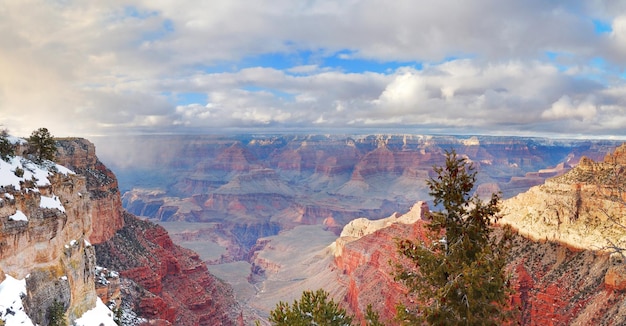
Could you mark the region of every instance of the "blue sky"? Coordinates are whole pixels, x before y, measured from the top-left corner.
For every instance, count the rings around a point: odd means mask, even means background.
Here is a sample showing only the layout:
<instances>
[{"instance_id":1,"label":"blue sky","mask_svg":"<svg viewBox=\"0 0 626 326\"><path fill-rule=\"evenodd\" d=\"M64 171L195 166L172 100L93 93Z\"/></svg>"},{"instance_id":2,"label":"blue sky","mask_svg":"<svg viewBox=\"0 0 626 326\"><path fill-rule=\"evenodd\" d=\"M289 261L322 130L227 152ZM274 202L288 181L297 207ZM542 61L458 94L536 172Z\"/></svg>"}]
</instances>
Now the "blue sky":
<instances>
[{"instance_id":1,"label":"blue sky","mask_svg":"<svg viewBox=\"0 0 626 326\"><path fill-rule=\"evenodd\" d=\"M336 132L367 130L394 131L594 137L624 137L626 133L626 5L618 1L542 1L480 0L471 2L399 0L395 1L367 0L280 0L252 2L239 0L200 2L188 0L172 1L115 0L109 2L10 0L0 3L0 125L21 136L43 125L59 136L82 136L147 132L200 133L232 130L262 132L297 130Z\"/></svg>"}]
</instances>

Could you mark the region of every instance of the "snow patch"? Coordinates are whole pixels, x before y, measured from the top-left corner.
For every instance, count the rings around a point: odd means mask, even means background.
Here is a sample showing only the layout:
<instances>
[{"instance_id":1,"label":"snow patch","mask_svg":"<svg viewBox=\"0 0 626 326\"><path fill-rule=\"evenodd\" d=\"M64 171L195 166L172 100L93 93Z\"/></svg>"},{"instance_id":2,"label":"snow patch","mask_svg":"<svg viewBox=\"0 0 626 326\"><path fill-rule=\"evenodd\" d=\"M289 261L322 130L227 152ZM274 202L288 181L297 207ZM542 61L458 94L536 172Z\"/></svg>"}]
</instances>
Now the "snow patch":
<instances>
[{"instance_id":1,"label":"snow patch","mask_svg":"<svg viewBox=\"0 0 626 326\"><path fill-rule=\"evenodd\" d=\"M96 326L100 325L109 326L117 326L113 318L114 315L112 311L103 303L98 296L96 303L96 307L84 313L80 318L75 320L74 325L79 326Z\"/></svg>"},{"instance_id":2,"label":"snow patch","mask_svg":"<svg viewBox=\"0 0 626 326\"><path fill-rule=\"evenodd\" d=\"M6 325L15 325L32 326L33 323L24 310L21 297L26 294L26 284L25 280L18 280L6 274L6 278L0 285L0 319L4 320Z\"/></svg>"},{"instance_id":3,"label":"snow patch","mask_svg":"<svg viewBox=\"0 0 626 326\"><path fill-rule=\"evenodd\" d=\"M65 209L57 196L49 197L45 196L41 196L40 207L43 208L59 209L61 212L65 212Z\"/></svg>"},{"instance_id":4,"label":"snow patch","mask_svg":"<svg viewBox=\"0 0 626 326\"><path fill-rule=\"evenodd\" d=\"M75 174L75 172L61 165L57 164L55 164L55 168L57 172L63 174L67 176L69 174Z\"/></svg>"},{"instance_id":5,"label":"snow patch","mask_svg":"<svg viewBox=\"0 0 626 326\"><path fill-rule=\"evenodd\" d=\"M28 219L26 215L21 211L17 209L16 213L10 216L9 215L9 220L16 221L28 221Z\"/></svg>"},{"instance_id":6,"label":"snow patch","mask_svg":"<svg viewBox=\"0 0 626 326\"><path fill-rule=\"evenodd\" d=\"M33 180L36 186L41 187L50 185L50 182L48 178L54 172L60 173L66 175L76 173L65 167L49 161L47 161L40 165L35 163L20 156L14 156L7 161L3 160L0 160L0 186L12 186L17 190L21 190L20 183L21 182ZM22 176L16 175L16 171L21 171L23 172Z\"/></svg>"}]
</instances>

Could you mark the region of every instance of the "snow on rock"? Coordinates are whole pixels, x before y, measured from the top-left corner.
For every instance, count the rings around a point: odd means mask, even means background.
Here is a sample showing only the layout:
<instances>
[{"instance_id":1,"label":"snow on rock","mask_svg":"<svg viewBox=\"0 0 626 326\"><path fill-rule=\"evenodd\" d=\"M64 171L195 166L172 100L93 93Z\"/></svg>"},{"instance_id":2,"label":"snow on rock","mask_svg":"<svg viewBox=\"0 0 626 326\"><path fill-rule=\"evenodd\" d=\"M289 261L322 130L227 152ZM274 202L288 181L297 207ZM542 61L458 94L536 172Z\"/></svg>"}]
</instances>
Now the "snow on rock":
<instances>
[{"instance_id":1,"label":"snow on rock","mask_svg":"<svg viewBox=\"0 0 626 326\"><path fill-rule=\"evenodd\" d=\"M0 319L5 321L5 325L15 325L32 326L33 324L30 318L28 317L23 308L21 296L25 295L26 291L26 284L25 280L18 280L6 274L6 278L0 285Z\"/></svg>"},{"instance_id":2,"label":"snow on rock","mask_svg":"<svg viewBox=\"0 0 626 326\"><path fill-rule=\"evenodd\" d=\"M23 181L25 179L23 177L19 177L15 174L16 168L22 168L21 161L19 157L13 157L7 162L3 160L0 160L0 186L12 186L16 189L20 190L20 181Z\"/></svg>"},{"instance_id":3,"label":"snow on rock","mask_svg":"<svg viewBox=\"0 0 626 326\"><path fill-rule=\"evenodd\" d=\"M65 212L65 209L57 196L49 197L45 196L41 196L40 207L43 208L57 209L61 211L61 212Z\"/></svg>"},{"instance_id":4,"label":"snow on rock","mask_svg":"<svg viewBox=\"0 0 626 326\"><path fill-rule=\"evenodd\" d=\"M35 180L35 185L40 187L50 185L49 177L53 171L66 175L75 173L67 168L49 161L44 162L41 166L31 161L19 156L15 156L7 160L0 160L0 186L12 186L17 190L21 190L20 183L29 180ZM23 171L23 175L20 177L15 173L19 170Z\"/></svg>"},{"instance_id":5,"label":"snow on rock","mask_svg":"<svg viewBox=\"0 0 626 326\"><path fill-rule=\"evenodd\" d=\"M112 311L102 302L100 298L97 298L96 307L84 313L80 318L75 320L74 325L79 326L97 326L101 325L108 326L117 326L113 318L114 315Z\"/></svg>"},{"instance_id":6,"label":"snow on rock","mask_svg":"<svg viewBox=\"0 0 626 326\"><path fill-rule=\"evenodd\" d=\"M17 209L16 213L10 216L9 215L9 220L16 221L28 221L28 219L26 215L21 211Z\"/></svg>"}]
</instances>

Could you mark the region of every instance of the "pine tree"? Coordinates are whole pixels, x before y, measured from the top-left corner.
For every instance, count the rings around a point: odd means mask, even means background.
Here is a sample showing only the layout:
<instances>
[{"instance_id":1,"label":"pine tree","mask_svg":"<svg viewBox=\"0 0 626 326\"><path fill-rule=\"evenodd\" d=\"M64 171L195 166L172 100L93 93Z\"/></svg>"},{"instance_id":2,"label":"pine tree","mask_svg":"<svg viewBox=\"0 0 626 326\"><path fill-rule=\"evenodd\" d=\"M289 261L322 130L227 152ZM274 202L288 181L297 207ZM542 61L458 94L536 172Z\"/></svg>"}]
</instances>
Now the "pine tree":
<instances>
[{"instance_id":1,"label":"pine tree","mask_svg":"<svg viewBox=\"0 0 626 326\"><path fill-rule=\"evenodd\" d=\"M11 158L15 155L14 148L10 141L8 139L8 131L4 129L0 130L0 159L7 161L10 157Z\"/></svg>"},{"instance_id":2,"label":"pine tree","mask_svg":"<svg viewBox=\"0 0 626 326\"><path fill-rule=\"evenodd\" d=\"M54 160L55 155L57 150L56 146L56 142L53 137L50 133L47 128L39 128L32 133L28 140L29 145L31 153L34 154L35 158L39 163L45 160Z\"/></svg>"},{"instance_id":3,"label":"pine tree","mask_svg":"<svg viewBox=\"0 0 626 326\"><path fill-rule=\"evenodd\" d=\"M427 241L402 240L397 243L400 254L409 259L408 263L396 265L396 279L404 283L412 294L416 294L418 304L414 307L399 306L397 318L402 324L459 325L498 325L510 317L508 305L511 292L505 270L506 259L511 243L511 232L507 227L501 236L494 236L492 224L499 218L499 194L493 194L488 202L484 202L476 196L469 196L476 182L476 172L471 164L462 158L458 158L456 151L446 152L445 167L434 167L436 177L429 180L430 195L434 198L434 206L444 208L439 212L431 213L431 220L427 226L429 233Z\"/></svg>"},{"instance_id":4,"label":"pine tree","mask_svg":"<svg viewBox=\"0 0 626 326\"><path fill-rule=\"evenodd\" d=\"M273 325L280 326L305 326L316 325L339 326L347 326L352 325L353 317L348 315L345 309L339 307L331 298L328 302L328 294L325 290L320 289L315 292L311 291L304 291L300 300L295 300L291 306L287 303L281 301L277 305L275 309L270 312L269 320Z\"/></svg>"}]
</instances>

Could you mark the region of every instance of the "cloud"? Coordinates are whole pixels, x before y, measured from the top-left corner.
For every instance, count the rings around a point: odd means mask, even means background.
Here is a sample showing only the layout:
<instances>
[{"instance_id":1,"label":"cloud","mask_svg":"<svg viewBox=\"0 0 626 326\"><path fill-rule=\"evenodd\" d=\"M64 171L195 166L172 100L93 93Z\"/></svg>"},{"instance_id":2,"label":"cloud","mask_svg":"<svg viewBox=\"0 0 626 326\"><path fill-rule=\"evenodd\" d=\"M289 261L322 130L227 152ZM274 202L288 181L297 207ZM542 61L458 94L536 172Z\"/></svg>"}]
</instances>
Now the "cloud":
<instances>
[{"instance_id":1,"label":"cloud","mask_svg":"<svg viewBox=\"0 0 626 326\"><path fill-rule=\"evenodd\" d=\"M470 2L443 0L435 3L410 0L291 1L252 2L239 0L215 1L114 0L103 2L23 0L6 0L0 4L0 123L23 135L40 126L48 126L55 135L82 135L134 131L183 132L225 127L260 128L426 127L441 130L540 132L624 133L623 120L612 117L626 108L623 68L626 63L626 8L615 1L512 1L482 0ZM362 61L393 67L381 72L342 68ZM206 95L206 102L180 102L184 94ZM602 21L611 30L597 31L593 21Z\"/></svg>"},{"instance_id":2,"label":"cloud","mask_svg":"<svg viewBox=\"0 0 626 326\"><path fill-rule=\"evenodd\" d=\"M555 102L554 102L550 108L542 113L540 117L552 120L565 119L575 119L583 121L590 121L596 116L597 110L592 98L588 98L582 101L573 101L569 96L565 95Z\"/></svg>"}]
</instances>

